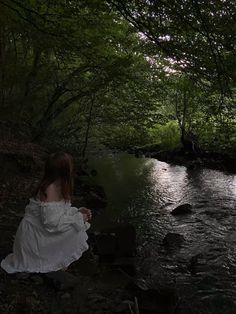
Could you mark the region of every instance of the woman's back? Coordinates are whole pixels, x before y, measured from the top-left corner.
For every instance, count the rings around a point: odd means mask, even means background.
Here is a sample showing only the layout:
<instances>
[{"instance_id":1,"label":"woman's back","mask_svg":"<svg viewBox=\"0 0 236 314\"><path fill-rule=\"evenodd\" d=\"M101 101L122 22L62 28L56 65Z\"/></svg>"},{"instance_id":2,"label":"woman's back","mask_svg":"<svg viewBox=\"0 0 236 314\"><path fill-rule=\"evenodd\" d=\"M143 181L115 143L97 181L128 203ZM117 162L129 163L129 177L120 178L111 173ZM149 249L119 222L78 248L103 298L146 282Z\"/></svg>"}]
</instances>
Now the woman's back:
<instances>
[{"instance_id":1,"label":"woman's back","mask_svg":"<svg viewBox=\"0 0 236 314\"><path fill-rule=\"evenodd\" d=\"M63 200L63 196L61 190L61 186L60 182L56 181L48 185L45 191L45 194L47 195L44 195L39 191L37 195L37 199L44 202L56 202L61 201Z\"/></svg>"}]
</instances>

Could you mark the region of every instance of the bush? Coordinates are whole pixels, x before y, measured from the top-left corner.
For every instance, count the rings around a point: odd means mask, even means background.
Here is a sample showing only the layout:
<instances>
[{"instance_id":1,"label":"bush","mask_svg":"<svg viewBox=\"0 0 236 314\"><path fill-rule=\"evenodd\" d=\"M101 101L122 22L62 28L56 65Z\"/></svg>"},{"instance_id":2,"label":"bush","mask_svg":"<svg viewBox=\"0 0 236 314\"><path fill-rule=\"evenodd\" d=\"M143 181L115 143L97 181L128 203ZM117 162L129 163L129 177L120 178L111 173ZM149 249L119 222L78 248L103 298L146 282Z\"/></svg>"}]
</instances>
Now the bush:
<instances>
[{"instance_id":1,"label":"bush","mask_svg":"<svg viewBox=\"0 0 236 314\"><path fill-rule=\"evenodd\" d=\"M149 131L152 142L158 143L163 149L168 150L172 150L176 148L181 146L180 138L181 134L180 133L180 129L178 123L175 121L171 121L165 124L166 125L157 124L151 129Z\"/></svg>"}]
</instances>

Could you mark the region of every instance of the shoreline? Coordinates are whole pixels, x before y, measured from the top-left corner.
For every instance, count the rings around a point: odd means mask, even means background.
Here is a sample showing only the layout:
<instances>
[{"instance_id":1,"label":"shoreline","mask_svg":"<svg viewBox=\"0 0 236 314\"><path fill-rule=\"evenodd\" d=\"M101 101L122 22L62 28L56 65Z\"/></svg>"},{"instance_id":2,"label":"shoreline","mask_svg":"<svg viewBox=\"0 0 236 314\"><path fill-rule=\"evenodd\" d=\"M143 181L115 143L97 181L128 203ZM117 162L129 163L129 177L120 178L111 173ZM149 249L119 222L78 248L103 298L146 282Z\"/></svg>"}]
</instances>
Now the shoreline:
<instances>
[{"instance_id":1,"label":"shoreline","mask_svg":"<svg viewBox=\"0 0 236 314\"><path fill-rule=\"evenodd\" d=\"M232 156L226 155L210 152L206 152L196 155L190 152L181 149L170 151L166 151L162 150L156 151L143 147L136 148L127 149L127 153L134 155L138 158L142 157L147 158L151 158L156 159L160 161L165 162L170 164L184 166L190 170L196 170L200 168L205 168L222 171L231 174L236 174L236 157Z\"/></svg>"}]
</instances>

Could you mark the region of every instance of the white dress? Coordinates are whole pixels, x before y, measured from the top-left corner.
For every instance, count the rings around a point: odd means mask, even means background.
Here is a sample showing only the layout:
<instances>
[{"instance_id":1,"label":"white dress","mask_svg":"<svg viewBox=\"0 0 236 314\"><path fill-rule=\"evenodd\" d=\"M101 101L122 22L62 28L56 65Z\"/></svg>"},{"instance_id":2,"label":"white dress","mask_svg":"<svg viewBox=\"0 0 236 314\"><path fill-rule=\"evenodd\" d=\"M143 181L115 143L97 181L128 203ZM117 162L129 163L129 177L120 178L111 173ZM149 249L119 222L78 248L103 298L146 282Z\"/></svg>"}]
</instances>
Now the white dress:
<instances>
[{"instance_id":1,"label":"white dress","mask_svg":"<svg viewBox=\"0 0 236 314\"><path fill-rule=\"evenodd\" d=\"M83 216L79 209L71 206L71 203L62 201L54 202L43 202L31 198L29 203L26 207L24 216L17 230L13 247L13 253L8 255L1 263L1 267L8 273L25 272L34 272L45 273L59 270L68 266L74 261L78 260L81 256L88 248L87 240L88 238L86 231L90 226L89 222L84 223Z\"/></svg>"}]
</instances>

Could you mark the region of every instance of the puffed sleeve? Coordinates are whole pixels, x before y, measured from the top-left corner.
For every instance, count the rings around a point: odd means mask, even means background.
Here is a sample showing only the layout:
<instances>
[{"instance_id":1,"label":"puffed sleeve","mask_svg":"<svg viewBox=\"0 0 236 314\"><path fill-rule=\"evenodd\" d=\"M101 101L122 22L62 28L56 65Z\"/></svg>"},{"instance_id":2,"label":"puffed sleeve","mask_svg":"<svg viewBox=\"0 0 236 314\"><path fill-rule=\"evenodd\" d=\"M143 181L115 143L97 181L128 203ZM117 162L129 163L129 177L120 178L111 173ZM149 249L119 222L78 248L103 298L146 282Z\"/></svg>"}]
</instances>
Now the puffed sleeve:
<instances>
[{"instance_id":1,"label":"puffed sleeve","mask_svg":"<svg viewBox=\"0 0 236 314\"><path fill-rule=\"evenodd\" d=\"M41 204L40 212L41 216L41 220L44 227L48 232L64 232L71 229L71 228L75 228L78 232L84 230L84 231L88 229L86 225L86 223L84 223L83 216L81 212L77 210L77 211L73 210L69 212L65 210L65 205L62 203L56 203L51 202L47 203L46 202Z\"/></svg>"},{"instance_id":2,"label":"puffed sleeve","mask_svg":"<svg viewBox=\"0 0 236 314\"><path fill-rule=\"evenodd\" d=\"M80 208L70 206L68 209L68 213L69 215L73 215L79 212L82 213L79 211L85 207L78 207ZM89 229L91 225L90 224L89 222L84 222L84 229L87 230Z\"/></svg>"}]
</instances>

